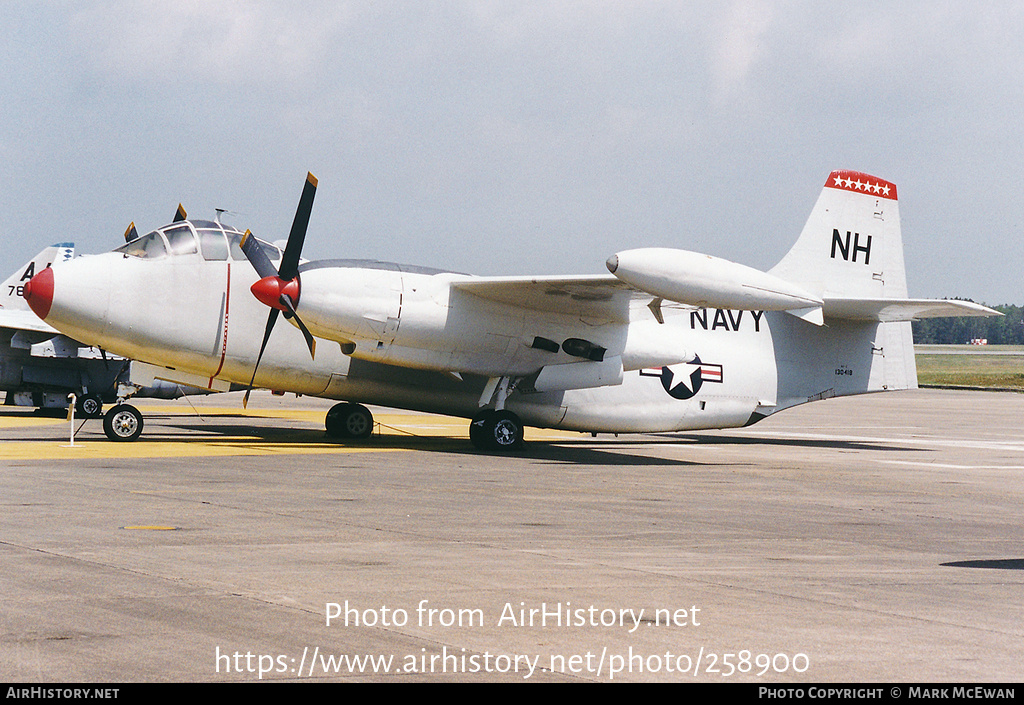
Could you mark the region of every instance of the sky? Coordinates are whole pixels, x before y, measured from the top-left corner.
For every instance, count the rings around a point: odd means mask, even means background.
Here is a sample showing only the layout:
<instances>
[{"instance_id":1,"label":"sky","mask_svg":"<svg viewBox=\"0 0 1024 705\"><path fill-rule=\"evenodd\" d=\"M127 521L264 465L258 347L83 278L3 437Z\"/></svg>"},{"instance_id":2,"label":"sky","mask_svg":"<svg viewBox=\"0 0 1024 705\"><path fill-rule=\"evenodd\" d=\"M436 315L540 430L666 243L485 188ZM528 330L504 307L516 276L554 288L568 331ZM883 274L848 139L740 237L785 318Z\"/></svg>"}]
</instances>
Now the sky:
<instances>
[{"instance_id":1,"label":"sky","mask_svg":"<svg viewBox=\"0 0 1024 705\"><path fill-rule=\"evenodd\" d=\"M227 209L226 222L270 241L286 238L307 170L320 180L303 256L380 259L492 275L604 273L607 256L629 248L663 246L699 251L762 269L773 267L795 241L830 171L850 168L892 181L898 186L910 296L968 298L991 305L1024 303L1022 190L1024 186L1024 4L1017 2L702 2L534 0L369 1L107 0L0 3L0 256L12 271L49 243L73 241L81 254L118 247L129 221L145 232L169 222L180 201L193 218L212 219L217 208Z\"/></svg>"}]
</instances>

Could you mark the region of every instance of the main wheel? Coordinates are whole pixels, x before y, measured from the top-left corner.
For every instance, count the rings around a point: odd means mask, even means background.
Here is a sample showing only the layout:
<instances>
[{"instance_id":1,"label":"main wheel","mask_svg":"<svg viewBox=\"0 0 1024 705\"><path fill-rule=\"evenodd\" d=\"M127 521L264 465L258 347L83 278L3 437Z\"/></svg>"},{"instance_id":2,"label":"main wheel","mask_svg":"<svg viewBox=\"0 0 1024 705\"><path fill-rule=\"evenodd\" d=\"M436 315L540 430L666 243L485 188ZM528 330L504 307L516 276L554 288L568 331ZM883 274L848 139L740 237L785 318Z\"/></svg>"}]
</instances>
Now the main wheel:
<instances>
[{"instance_id":1,"label":"main wheel","mask_svg":"<svg viewBox=\"0 0 1024 705\"><path fill-rule=\"evenodd\" d=\"M359 404L349 403L339 403L329 410L325 419L325 428L328 435L337 438L345 438L364 439L369 437L373 430L374 423L372 413L365 407Z\"/></svg>"},{"instance_id":2,"label":"main wheel","mask_svg":"<svg viewBox=\"0 0 1024 705\"><path fill-rule=\"evenodd\" d=\"M87 394L78 399L76 406L77 412L84 418L94 419L102 417L102 398L97 394Z\"/></svg>"},{"instance_id":3,"label":"main wheel","mask_svg":"<svg viewBox=\"0 0 1024 705\"><path fill-rule=\"evenodd\" d=\"M523 444L523 424L517 415L508 411L498 411L488 410L477 414L473 419L470 425L470 439L476 449L485 450L511 451L520 449Z\"/></svg>"},{"instance_id":4,"label":"main wheel","mask_svg":"<svg viewBox=\"0 0 1024 705\"><path fill-rule=\"evenodd\" d=\"M489 448L486 442L486 426L491 415L495 413L493 410L484 410L476 414L471 421L469 428L469 435L472 445L479 450L488 450Z\"/></svg>"},{"instance_id":5,"label":"main wheel","mask_svg":"<svg viewBox=\"0 0 1024 705\"><path fill-rule=\"evenodd\" d=\"M112 441L134 441L140 436L143 429L143 418L141 413L133 406L126 404L120 404L111 408L103 417L103 426L105 435Z\"/></svg>"}]
</instances>

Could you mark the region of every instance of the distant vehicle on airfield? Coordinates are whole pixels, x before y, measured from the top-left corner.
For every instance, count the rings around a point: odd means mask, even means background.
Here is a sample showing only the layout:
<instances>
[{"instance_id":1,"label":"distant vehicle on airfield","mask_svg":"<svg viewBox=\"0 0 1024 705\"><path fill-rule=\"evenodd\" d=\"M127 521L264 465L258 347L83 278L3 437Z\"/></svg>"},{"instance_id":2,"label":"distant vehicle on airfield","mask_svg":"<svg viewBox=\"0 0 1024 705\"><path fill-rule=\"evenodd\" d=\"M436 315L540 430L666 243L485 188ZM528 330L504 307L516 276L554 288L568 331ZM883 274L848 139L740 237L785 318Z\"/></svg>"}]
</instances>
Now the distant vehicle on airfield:
<instances>
[{"instance_id":1,"label":"distant vehicle on airfield","mask_svg":"<svg viewBox=\"0 0 1024 705\"><path fill-rule=\"evenodd\" d=\"M374 421L366 403L467 417L472 444L484 450L513 450L522 446L524 425L594 432L657 432L746 426L797 404L838 396L917 387L910 321L919 317L997 315L992 309L962 301L910 299L907 294L896 187L888 181L850 170L831 173L797 242L773 270L762 272L727 260L678 249L650 248L622 251L607 259L609 274L586 276L475 276L389 262L337 259L303 262L300 258L317 183L309 174L284 251L221 223L181 218L140 238L130 226L128 243L114 251L38 271L25 288L25 297L38 316L65 334L159 368L157 376L215 390L245 385L344 400L329 411L324 425L331 436L359 439L370 435ZM125 439L137 438L143 419L135 408L122 404L109 412L122 415ZM294 325L274 328L280 314Z\"/></svg>"}]
</instances>

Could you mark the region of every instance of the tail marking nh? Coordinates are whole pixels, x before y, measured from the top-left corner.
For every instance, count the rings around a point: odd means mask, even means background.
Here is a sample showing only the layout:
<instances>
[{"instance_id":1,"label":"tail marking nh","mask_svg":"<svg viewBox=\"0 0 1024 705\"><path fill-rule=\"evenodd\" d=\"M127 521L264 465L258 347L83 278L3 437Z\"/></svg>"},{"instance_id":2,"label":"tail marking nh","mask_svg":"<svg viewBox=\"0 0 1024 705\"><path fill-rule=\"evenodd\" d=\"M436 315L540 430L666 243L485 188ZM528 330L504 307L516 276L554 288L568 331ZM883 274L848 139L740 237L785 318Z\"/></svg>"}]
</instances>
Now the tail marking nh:
<instances>
[{"instance_id":1,"label":"tail marking nh","mask_svg":"<svg viewBox=\"0 0 1024 705\"><path fill-rule=\"evenodd\" d=\"M838 229L833 228L833 233L831 249L831 258L836 259L837 246L842 257L846 261L850 261L851 250L850 246L851 234L853 235L852 261L856 264L858 252L864 253L864 259L863 264L867 265L870 261L870 254L872 235L866 235L866 244L860 245L860 233L852 233L848 230L844 240Z\"/></svg>"}]
</instances>

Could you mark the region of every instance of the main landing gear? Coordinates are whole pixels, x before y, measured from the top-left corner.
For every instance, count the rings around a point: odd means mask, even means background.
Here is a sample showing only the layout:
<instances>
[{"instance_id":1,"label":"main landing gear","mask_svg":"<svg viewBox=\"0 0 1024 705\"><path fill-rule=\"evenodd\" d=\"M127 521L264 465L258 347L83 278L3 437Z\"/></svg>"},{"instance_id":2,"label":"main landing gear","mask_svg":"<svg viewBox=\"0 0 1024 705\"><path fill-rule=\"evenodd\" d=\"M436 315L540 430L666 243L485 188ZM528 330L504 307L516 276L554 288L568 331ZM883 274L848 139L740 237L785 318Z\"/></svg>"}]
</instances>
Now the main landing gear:
<instances>
[{"instance_id":1,"label":"main landing gear","mask_svg":"<svg viewBox=\"0 0 1024 705\"><path fill-rule=\"evenodd\" d=\"M517 415L507 410L483 410L472 419L469 429L470 440L476 449L488 451L513 451L521 449L523 445L523 424ZM328 436L341 439L365 439L371 435L374 425L372 413L361 404L344 402L335 405L328 412L325 419L325 428Z\"/></svg>"},{"instance_id":2,"label":"main landing gear","mask_svg":"<svg viewBox=\"0 0 1024 705\"><path fill-rule=\"evenodd\" d=\"M506 376L498 378L490 378L484 387L479 402L480 407L489 406L493 403L493 407L482 409L472 418L469 431L470 439L476 449L487 451L511 452L520 450L523 445L523 425L521 420L516 414L505 409L506 400L521 380Z\"/></svg>"},{"instance_id":3,"label":"main landing gear","mask_svg":"<svg viewBox=\"0 0 1024 705\"><path fill-rule=\"evenodd\" d=\"M507 410L483 410L475 415L470 424L469 433L472 444L479 450L496 451L513 451L521 449L523 445L523 424L517 415Z\"/></svg>"},{"instance_id":4,"label":"main landing gear","mask_svg":"<svg viewBox=\"0 0 1024 705\"><path fill-rule=\"evenodd\" d=\"M359 404L344 402L332 407L328 412L325 419L325 427L328 435L335 438L366 439L372 434L374 423L372 413L365 407Z\"/></svg>"}]
</instances>

